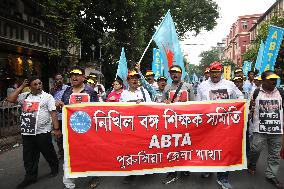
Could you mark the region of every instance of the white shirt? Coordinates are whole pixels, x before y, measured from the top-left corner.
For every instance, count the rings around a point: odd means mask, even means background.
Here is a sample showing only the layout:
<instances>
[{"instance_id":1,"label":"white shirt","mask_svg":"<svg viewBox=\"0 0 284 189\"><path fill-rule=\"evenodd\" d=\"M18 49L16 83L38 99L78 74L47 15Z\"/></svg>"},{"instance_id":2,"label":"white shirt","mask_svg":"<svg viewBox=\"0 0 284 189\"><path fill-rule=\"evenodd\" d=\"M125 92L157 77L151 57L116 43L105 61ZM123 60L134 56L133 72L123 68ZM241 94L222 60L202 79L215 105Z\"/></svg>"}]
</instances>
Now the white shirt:
<instances>
[{"instance_id":1,"label":"white shirt","mask_svg":"<svg viewBox=\"0 0 284 189\"><path fill-rule=\"evenodd\" d=\"M43 91L42 92L42 93L37 95L33 95L29 92L27 92L23 93L18 96L18 102L22 107L24 104L24 100L37 101L39 101L39 104L40 108L38 113L38 117L37 124L36 134L46 133L51 131L52 129L52 122L50 114L50 111L56 111L55 101L53 97L49 94Z\"/></svg>"},{"instance_id":2,"label":"white shirt","mask_svg":"<svg viewBox=\"0 0 284 189\"><path fill-rule=\"evenodd\" d=\"M133 101L139 100L139 99L144 101L143 95L140 87L134 92L132 92L128 90L125 90L121 93L120 102L124 102ZM149 94L146 89L143 88L144 94L145 92L146 102L151 102L151 99Z\"/></svg>"},{"instance_id":3,"label":"white shirt","mask_svg":"<svg viewBox=\"0 0 284 189\"><path fill-rule=\"evenodd\" d=\"M222 79L217 83L213 83L210 78L209 79L203 82L198 86L197 91L197 95L196 99L197 101L208 100L228 99L243 99L244 97L242 92L236 87L234 83L228 80Z\"/></svg>"},{"instance_id":4,"label":"white shirt","mask_svg":"<svg viewBox=\"0 0 284 189\"><path fill-rule=\"evenodd\" d=\"M258 95L255 100L255 105L253 117L253 129L252 127L253 132L263 133L270 134L283 134L283 115L282 98L279 91L275 88L273 92L269 93L265 92L260 86L260 90ZM277 133L272 130L268 129L271 128L276 127L279 126L279 129ZM280 120L279 124L274 123L274 120ZM261 115L263 120L261 123L260 119ZM268 108L271 107L275 107L275 105L279 108ZM261 106L264 107L260 111ZM266 107L265 105L266 102ZM268 123L265 122L267 121ZM269 125L271 126L266 126Z\"/></svg>"}]
</instances>

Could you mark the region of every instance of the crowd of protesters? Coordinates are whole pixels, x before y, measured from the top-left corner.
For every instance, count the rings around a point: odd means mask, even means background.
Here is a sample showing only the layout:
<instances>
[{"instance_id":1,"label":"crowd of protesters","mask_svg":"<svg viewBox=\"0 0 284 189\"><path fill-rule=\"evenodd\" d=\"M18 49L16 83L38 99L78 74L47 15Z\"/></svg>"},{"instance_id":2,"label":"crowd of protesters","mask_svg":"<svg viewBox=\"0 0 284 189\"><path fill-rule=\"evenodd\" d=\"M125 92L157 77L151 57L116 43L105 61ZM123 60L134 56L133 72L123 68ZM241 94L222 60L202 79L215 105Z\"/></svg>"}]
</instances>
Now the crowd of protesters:
<instances>
[{"instance_id":1,"label":"crowd of protesters","mask_svg":"<svg viewBox=\"0 0 284 189\"><path fill-rule=\"evenodd\" d=\"M79 67L73 67L69 72L70 86L66 85L63 80L62 74L56 74L54 77L54 87L47 93L42 90L42 84L40 78L36 77L32 77L28 79L19 87L10 91L7 100L11 102L17 102L24 107L27 100L38 102L40 107L38 115L38 125L34 135L29 135L22 132L23 144L23 157L26 174L23 180L18 186L18 188L24 188L29 185L37 182L38 163L41 152L49 164L51 170L50 177L55 177L58 173L59 165L58 160L63 159L62 114L62 107L70 103L70 98L72 94L81 93L88 94L90 98L89 102L134 102L138 104L142 102L170 103L192 101L216 100L227 99L248 99L250 102L250 111L247 126L247 145L248 171L251 175L255 174L256 166L260 153L264 149L266 142L268 146L267 168L265 172L265 178L277 188L283 188L283 184L276 177L279 169L280 161L280 151L284 144L283 134L272 134L259 131L260 118L259 113L262 101L271 100L283 103L284 90L276 87L278 77L280 76L269 70L257 76L252 70L248 74L248 79L246 80L242 70L236 67L232 81L227 80L222 78L222 65L218 62L212 62L209 67L204 70L204 80L199 85L195 85L182 81L182 67L175 65L169 68L169 72L171 83L167 83L168 79L163 76L159 77L155 80L155 75L152 70L147 70L144 78L140 70L140 65L136 65L135 69L129 71L127 79L127 89L121 79L117 78L113 81L113 89L107 94L103 85L98 83L96 74L91 73L86 77L83 69ZM217 183L223 188L228 189L232 188L229 179L229 172L217 172ZM190 172L169 172L162 182L165 184L169 184L178 180L179 174L190 175ZM74 180L63 176L63 183L65 187L72 189L76 186ZM95 189L99 184L99 177L92 177L90 180L90 187ZM57 138L58 151L57 155L53 145L51 136L53 133ZM129 183L134 181L135 176L128 176L124 178L123 183ZM211 173L201 173L201 178L207 178L213 175ZM21 92L29 86L30 92ZM279 110L283 116L283 104ZM196 92L193 91L196 86Z\"/></svg>"}]
</instances>

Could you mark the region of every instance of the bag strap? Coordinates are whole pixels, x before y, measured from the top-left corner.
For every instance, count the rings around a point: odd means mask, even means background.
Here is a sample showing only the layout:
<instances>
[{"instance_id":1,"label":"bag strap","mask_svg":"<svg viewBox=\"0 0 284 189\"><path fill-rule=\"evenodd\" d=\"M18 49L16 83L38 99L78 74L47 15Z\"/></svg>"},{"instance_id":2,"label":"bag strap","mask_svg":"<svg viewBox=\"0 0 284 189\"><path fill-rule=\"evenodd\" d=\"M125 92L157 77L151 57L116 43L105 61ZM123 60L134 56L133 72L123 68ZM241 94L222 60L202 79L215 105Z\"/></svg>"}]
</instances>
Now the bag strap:
<instances>
[{"instance_id":1,"label":"bag strap","mask_svg":"<svg viewBox=\"0 0 284 189\"><path fill-rule=\"evenodd\" d=\"M141 91L143 96L144 102L146 102L146 97L145 92L143 88L144 87L141 87Z\"/></svg>"},{"instance_id":2,"label":"bag strap","mask_svg":"<svg viewBox=\"0 0 284 189\"><path fill-rule=\"evenodd\" d=\"M171 103L173 103L177 96L182 87L183 83L184 82L181 82L178 87L177 90L176 90L174 95L171 101Z\"/></svg>"},{"instance_id":3,"label":"bag strap","mask_svg":"<svg viewBox=\"0 0 284 189\"><path fill-rule=\"evenodd\" d=\"M260 88L256 88L254 91L253 96L253 100L255 100L259 94L260 90Z\"/></svg>"}]
</instances>

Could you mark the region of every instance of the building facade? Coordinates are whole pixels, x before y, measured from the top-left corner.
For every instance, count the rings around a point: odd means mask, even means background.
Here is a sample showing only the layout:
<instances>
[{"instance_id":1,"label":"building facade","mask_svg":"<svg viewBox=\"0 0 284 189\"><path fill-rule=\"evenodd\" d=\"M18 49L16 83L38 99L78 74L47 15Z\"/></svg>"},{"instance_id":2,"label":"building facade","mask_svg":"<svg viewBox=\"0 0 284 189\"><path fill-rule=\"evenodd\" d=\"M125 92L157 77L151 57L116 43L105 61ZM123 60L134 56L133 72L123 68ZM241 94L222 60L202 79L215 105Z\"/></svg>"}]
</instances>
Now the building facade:
<instances>
[{"instance_id":1,"label":"building facade","mask_svg":"<svg viewBox=\"0 0 284 189\"><path fill-rule=\"evenodd\" d=\"M250 34L250 40L253 41L254 41L257 35L257 31L261 26L264 22L270 20L273 16L277 16L284 15L284 0L277 0L262 16L258 19L256 24L249 30Z\"/></svg>"},{"instance_id":2,"label":"building facade","mask_svg":"<svg viewBox=\"0 0 284 189\"><path fill-rule=\"evenodd\" d=\"M260 18L262 14L252 14L254 15L249 15L239 16L236 22L231 26L229 34L227 35L225 43L224 56L225 59L230 59L235 63L237 67L241 67L242 65L242 56L246 51L247 46L250 44L250 34L249 32L252 27L256 24L258 19Z\"/></svg>"},{"instance_id":3,"label":"building facade","mask_svg":"<svg viewBox=\"0 0 284 189\"><path fill-rule=\"evenodd\" d=\"M51 79L54 74L60 70L56 60L52 60L48 55L50 51L58 49L60 45L58 34L59 30L55 25L48 22L42 14L43 8L34 0L0 0L0 90L0 100L6 97L6 91L9 86L15 84L15 83L19 85L23 79L27 78L32 75L38 75L43 81L44 90L48 91L49 89ZM74 56L70 56L67 58L73 61ZM69 51L74 51L74 47L67 50Z\"/></svg>"}]
</instances>

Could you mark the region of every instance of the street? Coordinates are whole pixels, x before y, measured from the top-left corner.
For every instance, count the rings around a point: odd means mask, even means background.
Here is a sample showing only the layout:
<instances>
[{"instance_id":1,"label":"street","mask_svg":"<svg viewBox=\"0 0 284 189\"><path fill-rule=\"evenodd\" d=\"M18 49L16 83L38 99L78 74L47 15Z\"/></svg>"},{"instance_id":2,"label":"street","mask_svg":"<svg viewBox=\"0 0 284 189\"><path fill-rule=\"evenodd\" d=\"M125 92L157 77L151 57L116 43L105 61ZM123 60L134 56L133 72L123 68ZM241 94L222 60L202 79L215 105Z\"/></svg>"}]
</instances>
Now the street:
<instances>
[{"instance_id":1,"label":"street","mask_svg":"<svg viewBox=\"0 0 284 189\"><path fill-rule=\"evenodd\" d=\"M200 177L200 173L191 173L191 176L181 176L177 182L166 185L162 184L162 180L166 174L156 174L152 175L138 176L132 184L127 185L122 183L123 177L100 177L100 185L96 188L103 189L123 189L121 188L129 189L133 188L138 189L159 189L166 188L164 189L176 188L183 189L187 188L202 189L216 189L221 188L216 181L216 174L207 179L203 179ZM22 158L22 146L0 154L0 189L14 189L23 179L25 174ZM266 163L267 152L264 150L258 162L256 175L252 176L248 174L246 170L234 172L230 174L230 180L234 189L271 189L275 188L265 180L264 174ZM38 182L26 188L29 189L63 189L62 178L63 172L60 168L60 173L54 178L49 178L48 173L50 172L49 167L45 160L41 155L39 166L39 173ZM80 178L76 180L77 188L82 189L87 189L90 178ZM278 178L284 183L284 160L281 160L281 166ZM60 165L62 168L62 160Z\"/></svg>"}]
</instances>

